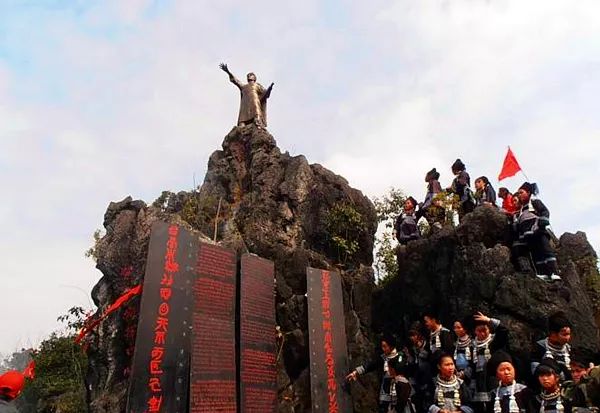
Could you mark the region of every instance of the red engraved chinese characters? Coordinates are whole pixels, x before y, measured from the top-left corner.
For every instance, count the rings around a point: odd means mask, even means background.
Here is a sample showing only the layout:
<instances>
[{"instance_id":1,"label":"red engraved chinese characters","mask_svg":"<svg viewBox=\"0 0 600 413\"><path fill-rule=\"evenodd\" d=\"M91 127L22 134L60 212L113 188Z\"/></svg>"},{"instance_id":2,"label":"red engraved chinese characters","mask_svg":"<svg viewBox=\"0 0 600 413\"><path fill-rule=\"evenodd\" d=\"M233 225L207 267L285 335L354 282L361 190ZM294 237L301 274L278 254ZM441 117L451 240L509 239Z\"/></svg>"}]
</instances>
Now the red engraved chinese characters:
<instances>
[{"instance_id":1,"label":"red engraved chinese characters","mask_svg":"<svg viewBox=\"0 0 600 413\"><path fill-rule=\"evenodd\" d=\"M270 261L258 257L251 254L244 254L241 259L240 304L240 370L240 405L241 413L272 413L276 412L277 390L277 383L276 360L277 354L275 333L276 329L274 289L274 264Z\"/></svg>"},{"instance_id":2,"label":"red engraved chinese characters","mask_svg":"<svg viewBox=\"0 0 600 413\"><path fill-rule=\"evenodd\" d=\"M198 250L196 269L197 277L193 285L194 301L192 324L190 406L189 413L236 413L237 388L236 383L235 309L236 287L236 257L232 251L211 244L201 243Z\"/></svg>"},{"instance_id":3,"label":"red engraved chinese characters","mask_svg":"<svg viewBox=\"0 0 600 413\"><path fill-rule=\"evenodd\" d=\"M321 309L323 320L322 326L324 335L324 339L323 343L327 373L328 413L339 413L337 398L337 386L335 370L335 365L333 341L331 318L331 308L330 301L331 293L330 288L331 280L329 271L322 271L322 290Z\"/></svg>"},{"instance_id":4,"label":"red engraved chinese characters","mask_svg":"<svg viewBox=\"0 0 600 413\"><path fill-rule=\"evenodd\" d=\"M147 402L147 413L161 412L161 407L163 396L163 385L162 381L163 369L163 361L165 353L165 347L169 326L170 300L172 293L173 280L179 270L179 264L177 261L178 236L179 228L175 225L170 225L168 229L168 240L166 246L165 260L159 293L160 299L160 303L156 311L154 326L154 337L150 360L148 368L149 374L148 386L149 392L149 398Z\"/></svg>"}]
</instances>

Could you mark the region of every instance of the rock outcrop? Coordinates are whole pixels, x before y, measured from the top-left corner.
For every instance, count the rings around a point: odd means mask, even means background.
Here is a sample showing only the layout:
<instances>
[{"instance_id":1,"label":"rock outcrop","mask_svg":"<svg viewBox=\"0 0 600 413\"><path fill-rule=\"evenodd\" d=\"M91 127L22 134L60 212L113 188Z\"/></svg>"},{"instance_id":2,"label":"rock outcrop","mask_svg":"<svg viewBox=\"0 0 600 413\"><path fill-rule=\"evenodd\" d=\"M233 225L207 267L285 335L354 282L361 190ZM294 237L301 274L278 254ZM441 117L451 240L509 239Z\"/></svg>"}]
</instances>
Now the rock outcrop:
<instances>
[{"instance_id":1,"label":"rock outcrop","mask_svg":"<svg viewBox=\"0 0 600 413\"><path fill-rule=\"evenodd\" d=\"M374 300L374 326L377 331L405 332L413 321L420 320L425 309L439 312L444 325L451 327L454 320L462 320L478 311L499 318L510 330L511 349L523 359L531 352L534 340L545 336L548 315L563 310L574 325L573 346L582 348L589 353L597 353L599 344L598 325L595 319L598 291L594 283L600 281L594 252L583 233L563 235L558 246L560 268L564 282L550 284L537 279L534 275L517 273L511 263L510 250L506 245L508 227L504 214L492 208L479 208L465 217L463 224L456 228L445 228L427 238L412 242L398 254L399 264L399 275L377 291Z\"/></svg>"},{"instance_id":2,"label":"rock outcrop","mask_svg":"<svg viewBox=\"0 0 600 413\"><path fill-rule=\"evenodd\" d=\"M334 265L341 269L349 353L356 363L370 356L373 349L371 334L371 300L374 283L372 264L372 251L377 222L373 205L361 192L350 187L345 179L317 164L309 164L304 156L293 156L279 151L273 138L266 130L251 126L234 128L225 138L221 150L214 152L210 158L204 183L197 192L165 193L150 206L130 198L109 205L104 222L106 234L96 246L97 266L104 275L93 290L93 299L101 311L128 288L140 282L144 272L151 225L158 219L181 224L198 233L199 237L216 237L217 242L241 252L250 252L274 261L276 277L276 314L284 339L278 364L279 412L310 412L309 361L306 304L306 266L330 268ZM89 350L88 384L91 412L124 412L129 365L131 360L138 302L134 301L122 311L122 317L111 317L104 321L93 337ZM346 249L332 240L332 232L339 223L331 211L339 210L342 214L349 209L360 222L346 237L354 246ZM373 412L376 401L376 380L372 378L354 387L356 412Z\"/></svg>"},{"instance_id":3,"label":"rock outcrop","mask_svg":"<svg viewBox=\"0 0 600 413\"><path fill-rule=\"evenodd\" d=\"M374 235L377 227L377 217L372 203L359 191L350 187L345 179L317 164L311 164L303 157L280 152L272 136L264 128L236 127L225 137L222 148L211 155L203 185L194 192L164 193L150 206L130 198L110 204L104 218L105 233L96 246L97 266L103 276L91 293L100 313L127 289L141 282L144 274L151 226L157 220L178 223L197 233L199 238L212 239L241 253L250 252L274 261L276 280L276 316L284 338L278 361L279 413L302 413L311 411L306 296L306 267L339 268L342 276L349 356L354 367L372 356L377 343L374 333L391 332L402 336L412 321L419 319L425 309L439 310L446 326L479 310L499 318L510 328L512 349L524 357L530 350L533 339L543 336L548 315L558 310L565 311L574 324L573 344L591 352L598 352L598 326L600 322L600 280L595 253L582 233L562 235L558 251L563 283L547 284L530 275L516 273L511 263L507 220L503 214L491 208L481 208L468 215L459 227L442 229L428 237L408 244L399 254L399 273L384 285L376 288L372 268ZM130 363L133 352L139 300L134 298L120 313L104 320L88 342L89 364L87 382L90 410L94 413L124 413ZM378 389L377 377L366 375L352 387L355 413L376 412Z\"/></svg>"}]
</instances>

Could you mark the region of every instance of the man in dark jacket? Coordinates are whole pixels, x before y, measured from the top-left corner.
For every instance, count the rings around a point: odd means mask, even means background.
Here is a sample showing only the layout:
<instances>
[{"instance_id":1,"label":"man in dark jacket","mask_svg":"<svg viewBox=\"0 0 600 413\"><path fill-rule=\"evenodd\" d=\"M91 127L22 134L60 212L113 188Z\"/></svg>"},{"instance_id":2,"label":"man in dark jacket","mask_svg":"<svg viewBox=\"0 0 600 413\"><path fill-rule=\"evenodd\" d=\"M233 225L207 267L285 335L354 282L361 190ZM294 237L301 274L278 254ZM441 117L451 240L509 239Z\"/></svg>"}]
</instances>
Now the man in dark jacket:
<instances>
[{"instance_id":1,"label":"man in dark jacket","mask_svg":"<svg viewBox=\"0 0 600 413\"><path fill-rule=\"evenodd\" d=\"M13 402L21 392L25 383L25 379L22 373L18 371L8 371L0 376L0 413L18 413L18 411L14 405Z\"/></svg>"},{"instance_id":2,"label":"man in dark jacket","mask_svg":"<svg viewBox=\"0 0 600 413\"><path fill-rule=\"evenodd\" d=\"M555 281L560 279L557 262L556 255L550 244L549 221L549 212L545 205L538 199L532 197L537 194L537 186L526 181L519 189L518 193L520 202L522 206L516 217L518 241L527 245L535 266L536 271L538 278L548 281Z\"/></svg>"}]
</instances>

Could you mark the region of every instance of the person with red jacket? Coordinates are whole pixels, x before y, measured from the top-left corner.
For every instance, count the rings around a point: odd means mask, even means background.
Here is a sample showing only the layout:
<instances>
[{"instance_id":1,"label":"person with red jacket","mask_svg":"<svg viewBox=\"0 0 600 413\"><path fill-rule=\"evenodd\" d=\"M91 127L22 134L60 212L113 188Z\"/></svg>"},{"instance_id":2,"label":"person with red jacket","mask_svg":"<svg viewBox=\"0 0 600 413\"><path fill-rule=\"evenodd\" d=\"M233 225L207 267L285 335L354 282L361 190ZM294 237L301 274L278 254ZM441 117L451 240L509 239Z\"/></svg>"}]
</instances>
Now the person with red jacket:
<instances>
[{"instance_id":1,"label":"person with red jacket","mask_svg":"<svg viewBox=\"0 0 600 413\"><path fill-rule=\"evenodd\" d=\"M25 378L22 372L12 370L0 375L0 413L18 413L18 411L14 405L13 402L19 395L23 389L25 384Z\"/></svg>"},{"instance_id":2,"label":"person with red jacket","mask_svg":"<svg viewBox=\"0 0 600 413\"><path fill-rule=\"evenodd\" d=\"M498 197L502 199L502 209L509 215L514 215L518 210L518 205L515 205L513 196L506 187L501 187L498 191Z\"/></svg>"}]
</instances>

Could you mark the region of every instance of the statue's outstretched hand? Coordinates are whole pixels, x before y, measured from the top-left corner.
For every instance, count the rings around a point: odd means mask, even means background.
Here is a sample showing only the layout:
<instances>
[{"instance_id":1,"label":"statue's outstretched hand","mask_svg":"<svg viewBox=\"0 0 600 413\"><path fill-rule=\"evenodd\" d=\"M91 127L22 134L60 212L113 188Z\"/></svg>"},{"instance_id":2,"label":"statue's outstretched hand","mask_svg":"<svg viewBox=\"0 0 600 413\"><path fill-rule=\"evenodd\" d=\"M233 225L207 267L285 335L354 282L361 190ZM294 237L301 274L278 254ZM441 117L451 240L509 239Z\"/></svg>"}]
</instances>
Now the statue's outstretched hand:
<instances>
[{"instance_id":1,"label":"statue's outstretched hand","mask_svg":"<svg viewBox=\"0 0 600 413\"><path fill-rule=\"evenodd\" d=\"M269 87L269 89L272 89L274 85L274 83L271 83Z\"/></svg>"},{"instance_id":2,"label":"statue's outstretched hand","mask_svg":"<svg viewBox=\"0 0 600 413\"><path fill-rule=\"evenodd\" d=\"M223 63L220 63L219 66L221 69L222 70L226 72L226 73L230 73L229 72L227 64Z\"/></svg>"}]
</instances>

